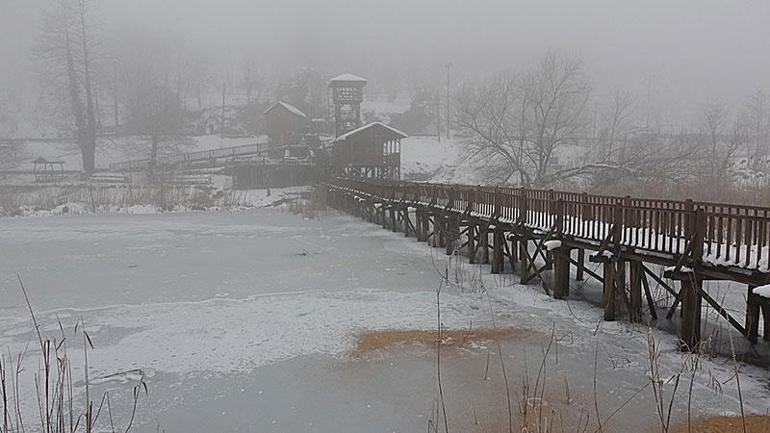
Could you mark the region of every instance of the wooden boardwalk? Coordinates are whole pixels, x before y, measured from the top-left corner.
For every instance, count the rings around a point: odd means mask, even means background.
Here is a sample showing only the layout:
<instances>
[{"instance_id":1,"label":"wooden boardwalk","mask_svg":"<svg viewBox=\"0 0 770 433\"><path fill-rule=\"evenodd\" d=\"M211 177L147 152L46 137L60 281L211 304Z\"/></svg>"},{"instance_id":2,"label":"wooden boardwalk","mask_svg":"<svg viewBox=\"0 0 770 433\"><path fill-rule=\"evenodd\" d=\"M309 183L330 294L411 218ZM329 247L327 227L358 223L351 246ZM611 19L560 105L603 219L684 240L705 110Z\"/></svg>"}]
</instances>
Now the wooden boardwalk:
<instances>
[{"instance_id":1,"label":"wooden boardwalk","mask_svg":"<svg viewBox=\"0 0 770 433\"><path fill-rule=\"evenodd\" d=\"M518 273L523 284L542 277L545 271L553 271L553 296L560 299L568 296L572 266L579 281L587 275L603 283L604 320L615 320L618 305L625 311L630 321L641 322L645 303L652 318L657 318L649 283L650 278L666 289L674 298L668 314L669 319L681 308L680 340L684 349L695 349L701 341L701 308L704 300L735 328L753 342L757 341L761 314L764 340L770 340L770 301L752 293L753 288L770 283L769 254L770 208L716 203L620 197L532 189L381 181L370 179L338 178L326 184L331 205L387 227L446 248L447 254L463 253L473 263L491 264L493 274L509 269ZM725 280L747 285L746 318L741 323L701 287L704 280ZM680 282L674 288L649 268L651 264L665 266L664 278ZM586 259L604 266L601 276L585 266Z\"/></svg>"}]
</instances>

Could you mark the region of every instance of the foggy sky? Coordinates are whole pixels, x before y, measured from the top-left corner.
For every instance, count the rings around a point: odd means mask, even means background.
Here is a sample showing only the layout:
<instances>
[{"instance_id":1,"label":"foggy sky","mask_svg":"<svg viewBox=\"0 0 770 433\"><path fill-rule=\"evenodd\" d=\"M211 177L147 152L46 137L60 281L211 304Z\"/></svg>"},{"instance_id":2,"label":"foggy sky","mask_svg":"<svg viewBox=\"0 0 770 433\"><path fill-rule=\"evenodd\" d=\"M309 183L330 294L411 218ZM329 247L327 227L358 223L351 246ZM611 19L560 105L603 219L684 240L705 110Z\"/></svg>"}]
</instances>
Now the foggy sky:
<instances>
[{"instance_id":1,"label":"foggy sky","mask_svg":"<svg viewBox=\"0 0 770 433\"><path fill-rule=\"evenodd\" d=\"M156 33L169 33L212 55L223 66L244 56L258 56L262 73L282 73L304 66L315 66L334 73L350 71L376 80L383 64L396 65L399 70L423 80L444 81L444 63L452 62L457 80L492 74L502 69L517 69L531 64L550 47L581 56L599 92L625 88L639 95L646 93L648 80L652 80L654 93L671 104L698 104L716 96L735 103L759 87L770 88L770 2L763 0L495 0L476 1L462 0L274 0L101 0L97 2L102 26L107 29L124 27ZM28 50L39 24L38 9L46 0L0 0L0 77L3 86L15 81L31 67Z\"/></svg>"}]
</instances>

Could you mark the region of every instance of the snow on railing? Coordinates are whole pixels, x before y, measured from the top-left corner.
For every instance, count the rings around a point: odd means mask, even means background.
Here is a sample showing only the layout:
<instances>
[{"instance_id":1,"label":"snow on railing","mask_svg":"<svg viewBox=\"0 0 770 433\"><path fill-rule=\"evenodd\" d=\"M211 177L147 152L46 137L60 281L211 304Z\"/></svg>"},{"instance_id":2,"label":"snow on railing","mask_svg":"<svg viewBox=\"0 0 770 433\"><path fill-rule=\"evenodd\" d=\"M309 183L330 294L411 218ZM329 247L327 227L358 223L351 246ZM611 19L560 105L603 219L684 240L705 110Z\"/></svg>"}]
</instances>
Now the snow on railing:
<instances>
[{"instance_id":1,"label":"snow on railing","mask_svg":"<svg viewBox=\"0 0 770 433\"><path fill-rule=\"evenodd\" d=\"M503 222L519 224L545 231L555 228L558 234L583 241L602 242L611 237L613 244L678 257L685 255L694 260L720 266L732 266L764 272L769 271L770 243L770 208L717 203L637 198L518 188L353 179L341 178L334 181L335 186L379 199L428 204Z\"/></svg>"}]
</instances>

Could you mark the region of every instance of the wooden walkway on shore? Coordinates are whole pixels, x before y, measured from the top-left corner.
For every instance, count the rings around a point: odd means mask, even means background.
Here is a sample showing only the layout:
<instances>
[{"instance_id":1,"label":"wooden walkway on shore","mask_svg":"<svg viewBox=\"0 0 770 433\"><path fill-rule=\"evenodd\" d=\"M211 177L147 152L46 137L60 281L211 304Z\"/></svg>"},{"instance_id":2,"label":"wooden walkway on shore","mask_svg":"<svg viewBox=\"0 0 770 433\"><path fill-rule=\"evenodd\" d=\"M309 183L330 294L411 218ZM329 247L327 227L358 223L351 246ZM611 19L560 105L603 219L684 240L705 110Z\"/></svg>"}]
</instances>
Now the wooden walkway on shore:
<instances>
[{"instance_id":1,"label":"wooden walkway on shore","mask_svg":"<svg viewBox=\"0 0 770 433\"><path fill-rule=\"evenodd\" d=\"M752 293L755 287L770 284L770 208L730 204L621 197L517 188L381 181L372 179L339 178L325 184L331 206L447 249L446 254L465 254L472 263L491 264L493 274L502 272L507 268L519 273L522 284L541 278L545 271L553 271L553 297L560 299L568 296L572 265L578 281L588 275L603 283L604 320L615 320L618 305L622 306L631 322L641 322L645 302L652 318L657 318L648 277L666 289L674 299L668 313L669 319L681 308L680 338L683 349L696 349L701 341L701 308L704 300L735 328L753 342L757 341L761 315L764 340L770 340L770 300ZM725 280L747 285L746 318L741 323L702 288L703 280ZM679 281L679 288L673 287L649 268L650 264L665 266L664 278ZM586 259L604 266L602 275L592 272L585 264Z\"/></svg>"}]
</instances>

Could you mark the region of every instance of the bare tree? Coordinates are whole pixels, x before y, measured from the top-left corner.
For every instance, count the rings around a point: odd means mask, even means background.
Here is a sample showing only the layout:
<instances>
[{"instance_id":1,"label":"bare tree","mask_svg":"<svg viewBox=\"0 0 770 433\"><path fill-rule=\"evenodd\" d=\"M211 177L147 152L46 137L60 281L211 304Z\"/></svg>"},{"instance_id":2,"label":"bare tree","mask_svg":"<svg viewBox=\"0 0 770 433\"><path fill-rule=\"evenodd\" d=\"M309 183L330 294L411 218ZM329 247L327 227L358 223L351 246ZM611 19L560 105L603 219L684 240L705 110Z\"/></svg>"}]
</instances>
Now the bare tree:
<instances>
[{"instance_id":1,"label":"bare tree","mask_svg":"<svg viewBox=\"0 0 770 433\"><path fill-rule=\"evenodd\" d=\"M170 62L163 61L169 59L169 44L152 38L137 38L129 38L132 42L126 45L121 45L117 53L121 65L122 85L125 101L126 119L123 132L134 135L146 136L150 138L151 144L147 157L149 161L149 176L155 177L158 158L163 152L160 145L166 145L166 150L175 151L178 143L170 138L178 134L183 125L184 115L183 103L179 91L185 86L180 86L179 81L177 58Z\"/></svg>"},{"instance_id":2,"label":"bare tree","mask_svg":"<svg viewBox=\"0 0 770 433\"><path fill-rule=\"evenodd\" d=\"M457 106L457 125L467 138L471 156L488 160L495 169L494 180L505 183L516 175L521 185L544 186L582 173L589 167L554 168L558 150L565 145L577 143L589 122L586 115L586 106L590 91L590 84L580 61L556 52L549 52L536 67L520 76L505 74L475 87L466 87L460 94Z\"/></svg>"},{"instance_id":3,"label":"bare tree","mask_svg":"<svg viewBox=\"0 0 770 433\"><path fill-rule=\"evenodd\" d=\"M717 175L717 171L720 164L717 156L721 147L724 134L724 130L727 126L729 113L727 106L721 101L712 101L704 106L701 118L701 128L710 145L711 157L709 158L710 174L713 177Z\"/></svg>"},{"instance_id":4,"label":"bare tree","mask_svg":"<svg viewBox=\"0 0 770 433\"><path fill-rule=\"evenodd\" d=\"M703 107L700 122L700 129L708 147L708 152L700 152L706 157L705 165L709 171L709 175L713 178L723 178L728 174L728 170L735 157L741 149L745 149L749 142L749 121L739 112L732 116L728 107L722 101L712 101Z\"/></svg>"},{"instance_id":5,"label":"bare tree","mask_svg":"<svg viewBox=\"0 0 770 433\"><path fill-rule=\"evenodd\" d=\"M602 114L603 125L600 133L599 142L606 151L604 158L607 161L613 161L613 151L616 150L616 141L621 137L626 138L633 128L634 100L631 92L618 90L614 94L608 107Z\"/></svg>"},{"instance_id":6,"label":"bare tree","mask_svg":"<svg viewBox=\"0 0 770 433\"><path fill-rule=\"evenodd\" d=\"M21 157L21 152L18 146L10 142L6 143L0 141L0 172L2 172L4 170L11 169L16 167L20 161ZM3 175L0 173L0 178ZM3 179L0 179L1 183Z\"/></svg>"},{"instance_id":7,"label":"bare tree","mask_svg":"<svg viewBox=\"0 0 770 433\"><path fill-rule=\"evenodd\" d=\"M42 31L39 36L35 53L45 67L45 74L60 95L66 95L68 124L72 124L82 156L83 170L87 173L94 172L97 131L96 99L93 58L94 42L92 35L93 29L89 23L90 11L88 0L54 0L50 9L44 11Z\"/></svg>"},{"instance_id":8,"label":"bare tree","mask_svg":"<svg viewBox=\"0 0 770 433\"><path fill-rule=\"evenodd\" d=\"M749 165L755 168L759 166L761 160L767 157L768 148L770 145L770 101L763 90L759 90L750 96L745 104L744 108L746 112L746 120L751 138L746 144L747 146L746 152Z\"/></svg>"},{"instance_id":9,"label":"bare tree","mask_svg":"<svg viewBox=\"0 0 770 433\"><path fill-rule=\"evenodd\" d=\"M239 82L241 89L245 91L247 104L259 103L262 98L263 90L264 92L265 83L256 66L254 61L250 58L246 58L243 63Z\"/></svg>"}]
</instances>

